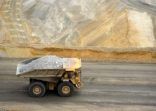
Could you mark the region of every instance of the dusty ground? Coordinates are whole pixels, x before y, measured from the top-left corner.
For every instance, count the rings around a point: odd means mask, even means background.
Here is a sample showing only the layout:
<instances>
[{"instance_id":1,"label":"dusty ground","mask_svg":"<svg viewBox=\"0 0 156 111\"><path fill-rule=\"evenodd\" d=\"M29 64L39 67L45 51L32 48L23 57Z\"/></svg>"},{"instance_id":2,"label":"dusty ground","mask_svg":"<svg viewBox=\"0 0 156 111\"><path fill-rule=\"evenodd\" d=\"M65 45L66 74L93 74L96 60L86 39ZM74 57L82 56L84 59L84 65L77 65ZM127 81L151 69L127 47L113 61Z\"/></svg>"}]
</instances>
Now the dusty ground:
<instances>
[{"instance_id":1,"label":"dusty ground","mask_svg":"<svg viewBox=\"0 0 156 111\"><path fill-rule=\"evenodd\" d=\"M155 48L151 49L135 49L140 46L139 44L141 43L143 47L148 47L146 43L148 40L141 41L143 37L144 39L144 32L148 33L147 34L147 39L156 37L156 16L155 18L156 12L156 7L152 6L142 3L137 0L117 0L114 3L114 0L110 0L101 7L106 6L106 10L100 14L95 21L80 24L78 33L80 33L79 37L83 40L76 39L71 37L71 39L62 35L67 34L66 31L62 34L57 37L66 37L58 43L60 45L56 45L57 48L52 48L55 46L55 41L51 43L49 39L44 35L42 39L47 39L45 43L41 43L41 38L33 34L33 37L31 37L32 30L24 20L20 20L23 16L21 17L21 12L20 0L13 0L15 1L8 0L2 7L0 14L2 15L1 19L4 19L4 21L2 20L0 31L2 36L0 38L0 57L16 57L16 58L20 57L25 58L29 57L40 56L49 54L70 57L79 57L85 60L108 61L118 61L148 63L156 63L156 52ZM129 23L127 16L133 17L135 11L144 12L140 15L146 15L148 19L152 18L153 23L147 22L145 25L146 21L145 16L134 16L139 17L139 21L135 21L141 23L136 31L134 24ZM121 1L121 7L126 7L121 11L115 9L117 8L116 3L117 1ZM137 30L142 32L143 35L135 35ZM155 35L150 33L147 29L154 31ZM38 35L42 36L43 33L41 34L42 31L39 31ZM66 49L58 49L64 47L66 43ZM104 47L110 47L111 45L111 49L105 49ZM79 49L77 50L68 49L68 48ZM129 11L134 12L129 15ZM84 49L92 49L92 50L82 50ZM43 27L43 25L41 25L42 28L46 31ZM133 43L129 44L130 40ZM45 47L52 47L50 48L43 48ZM99 51L92 51L94 49ZM78 15L75 12L74 15ZM20 21L17 24L16 21ZM151 27L147 27L148 24ZM138 36L141 39L137 39ZM41 10L43 8L39 7ZM52 33L52 30L49 32ZM153 41L152 43L156 41L151 40ZM110 50L114 49L115 51ZM140 22L140 18L142 22ZM130 32L127 30L131 30ZM3 26L6 25L7 27ZM68 39L70 40L63 40ZM27 19L30 20L30 18Z\"/></svg>"},{"instance_id":2,"label":"dusty ground","mask_svg":"<svg viewBox=\"0 0 156 111\"><path fill-rule=\"evenodd\" d=\"M33 0L26 0L29 2L21 4L21 0L6 0L0 9L0 43L2 45L7 49L7 46L12 47L32 47L32 45L38 44L37 48L45 48L49 47L64 48L64 47L68 48L77 49L81 48L86 49L93 49L95 50L107 48L120 49L133 48L131 49L141 48L154 47L155 40L154 36L153 25L152 20L150 15L153 15L155 18L155 12L156 8L146 4L142 3L137 0L113 0L105 1L105 0L90 2L84 0L82 3L78 2L66 4L62 1L56 2L56 4L45 4L43 0L36 2ZM92 12L95 17L88 18ZM22 11L27 7L27 12ZM78 5L71 5L76 3ZM33 1L35 2L33 6ZM43 16L40 18L41 14ZM47 8L47 11L44 10ZM9 52L10 50L6 50ZM4 52L0 52L0 54ZM66 11L63 10L66 9Z\"/></svg>"},{"instance_id":3,"label":"dusty ground","mask_svg":"<svg viewBox=\"0 0 156 111\"><path fill-rule=\"evenodd\" d=\"M142 50L130 51L100 51L84 50L79 50L63 49L54 49L48 48L50 49L46 48L48 49L34 50L33 48L32 52L34 55L38 55L38 56L42 55L46 55L46 54L62 56L71 57L78 57L84 59L90 60L94 60L101 61L99 60L108 61L119 61L136 62L140 62L145 63L143 62L147 63L156 62L156 51L150 50L152 51L147 50L146 52L146 50L140 51Z\"/></svg>"},{"instance_id":4,"label":"dusty ground","mask_svg":"<svg viewBox=\"0 0 156 111\"><path fill-rule=\"evenodd\" d=\"M93 62L83 62L82 75L83 84L83 88L79 92L75 93L72 97L67 98L63 98L59 97L53 92L48 92L47 96L43 98L32 98L27 96L27 90L28 80L15 77L16 64L22 59L5 59L0 58L0 111L59 111L100 111L155 111L156 107L156 64L141 64L119 63L115 63Z\"/></svg>"},{"instance_id":5,"label":"dusty ground","mask_svg":"<svg viewBox=\"0 0 156 111\"><path fill-rule=\"evenodd\" d=\"M91 59L97 60L112 61L118 61L141 62L149 63L154 62L156 63L156 53L155 49L153 50L149 49L139 50L136 49L135 51L126 51L126 48L125 50L117 51L106 51L104 50L103 52L97 51L86 50L78 51L80 50L58 49L51 48L43 49L30 49L28 48L24 50L22 48L17 51L13 48L11 50L11 47L9 51L8 49L8 53L13 55L9 55L16 58L18 53L12 53L15 52L20 52L21 50L21 53L19 53L20 57L23 54L23 57L24 56L38 56L48 54L53 54L61 56L65 56L70 57L71 55L77 57L81 57L81 58L90 60ZM146 4L140 2L136 0L120 0L124 3L122 4L126 4L130 9L134 9L138 11L145 12L147 12L151 17L153 21L153 31L156 38L156 16L155 18L156 13L156 9L154 6L150 6ZM87 26L87 28L92 28L91 26ZM116 42L112 44L114 44L118 41L113 41ZM99 33L98 31L98 34L96 33L97 36ZM101 39L98 41L102 41ZM122 41L121 44L123 44ZM110 17L105 17L108 18ZM106 25L105 23L104 26ZM100 23L101 25L101 22Z\"/></svg>"},{"instance_id":6,"label":"dusty ground","mask_svg":"<svg viewBox=\"0 0 156 111\"><path fill-rule=\"evenodd\" d=\"M110 49L106 49L105 51L101 51L85 50L77 50L67 49L51 48L37 49L33 48L29 48L19 47L21 48L14 47L16 48L10 47L0 47L0 51L5 53L1 54L0 54L1 56L17 58L20 57L24 58L37 56L50 55L54 55L68 57L78 57L83 59L84 60L109 61L128 62L132 62L149 63L156 63L156 50L154 49L144 49L132 50L128 51L124 50L113 51Z\"/></svg>"}]
</instances>

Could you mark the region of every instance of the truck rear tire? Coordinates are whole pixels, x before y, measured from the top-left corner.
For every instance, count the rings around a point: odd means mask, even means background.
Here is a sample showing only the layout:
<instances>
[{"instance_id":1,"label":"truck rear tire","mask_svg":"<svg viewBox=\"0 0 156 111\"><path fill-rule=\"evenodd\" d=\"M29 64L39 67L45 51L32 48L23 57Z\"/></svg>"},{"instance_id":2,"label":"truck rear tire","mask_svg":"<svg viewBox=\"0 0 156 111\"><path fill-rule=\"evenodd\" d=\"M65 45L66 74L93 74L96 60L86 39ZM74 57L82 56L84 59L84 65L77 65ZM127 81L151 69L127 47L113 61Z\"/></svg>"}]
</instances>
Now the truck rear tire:
<instances>
[{"instance_id":1,"label":"truck rear tire","mask_svg":"<svg viewBox=\"0 0 156 111\"><path fill-rule=\"evenodd\" d=\"M45 95L46 91L46 85L45 87L44 83L40 82L32 82L29 86L28 92L29 96L34 97L43 97Z\"/></svg>"},{"instance_id":2,"label":"truck rear tire","mask_svg":"<svg viewBox=\"0 0 156 111\"><path fill-rule=\"evenodd\" d=\"M68 97L72 95L74 90L74 89L73 85L69 82L62 82L58 85L57 89L58 93L59 96L64 97Z\"/></svg>"}]
</instances>

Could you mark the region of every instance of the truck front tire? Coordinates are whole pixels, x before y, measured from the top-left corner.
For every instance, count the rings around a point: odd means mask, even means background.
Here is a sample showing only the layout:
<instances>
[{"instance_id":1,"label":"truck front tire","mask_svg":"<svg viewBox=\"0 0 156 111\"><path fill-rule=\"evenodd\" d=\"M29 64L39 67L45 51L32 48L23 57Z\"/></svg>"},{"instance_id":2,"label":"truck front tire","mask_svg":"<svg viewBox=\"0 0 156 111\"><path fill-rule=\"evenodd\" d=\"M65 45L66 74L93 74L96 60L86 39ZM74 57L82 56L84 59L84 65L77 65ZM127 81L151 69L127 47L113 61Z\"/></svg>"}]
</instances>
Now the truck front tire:
<instances>
[{"instance_id":1,"label":"truck front tire","mask_svg":"<svg viewBox=\"0 0 156 111\"><path fill-rule=\"evenodd\" d=\"M43 97L45 95L46 91L46 85L45 87L44 83L40 82L33 82L29 85L28 92L29 96L34 97Z\"/></svg>"},{"instance_id":2,"label":"truck front tire","mask_svg":"<svg viewBox=\"0 0 156 111\"><path fill-rule=\"evenodd\" d=\"M74 89L73 85L69 82L62 82L58 85L57 89L58 93L59 96L64 97L68 97L72 95L74 90Z\"/></svg>"}]
</instances>

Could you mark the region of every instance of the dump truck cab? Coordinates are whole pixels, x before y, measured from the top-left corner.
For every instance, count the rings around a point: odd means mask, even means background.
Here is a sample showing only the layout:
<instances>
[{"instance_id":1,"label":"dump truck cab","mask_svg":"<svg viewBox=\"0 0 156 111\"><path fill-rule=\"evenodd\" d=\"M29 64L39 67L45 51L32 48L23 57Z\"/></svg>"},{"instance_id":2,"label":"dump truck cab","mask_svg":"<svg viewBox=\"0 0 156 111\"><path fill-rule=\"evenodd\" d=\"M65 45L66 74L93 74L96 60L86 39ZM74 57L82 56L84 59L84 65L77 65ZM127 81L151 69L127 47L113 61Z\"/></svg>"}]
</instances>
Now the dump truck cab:
<instances>
[{"instance_id":1,"label":"dump truck cab","mask_svg":"<svg viewBox=\"0 0 156 111\"><path fill-rule=\"evenodd\" d=\"M18 64L16 74L17 76L25 78L29 78L30 82L30 84L28 88L28 92L30 96L37 97L41 97L45 95L48 89L49 90L57 90L58 95L64 97L71 96L75 90L80 89L81 85L81 59L75 58L62 58L55 56L43 56L45 57L29 59L22 62Z\"/></svg>"}]
</instances>

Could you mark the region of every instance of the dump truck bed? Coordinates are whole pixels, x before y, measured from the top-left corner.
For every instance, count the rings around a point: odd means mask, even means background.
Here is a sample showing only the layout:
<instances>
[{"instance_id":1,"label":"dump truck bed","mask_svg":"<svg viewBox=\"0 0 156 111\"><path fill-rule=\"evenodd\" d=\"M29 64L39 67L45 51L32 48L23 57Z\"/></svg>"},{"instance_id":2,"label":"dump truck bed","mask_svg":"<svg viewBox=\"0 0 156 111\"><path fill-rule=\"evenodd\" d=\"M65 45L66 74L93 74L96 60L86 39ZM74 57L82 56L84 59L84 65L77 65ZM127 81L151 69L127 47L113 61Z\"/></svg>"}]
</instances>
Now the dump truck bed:
<instances>
[{"instance_id":1,"label":"dump truck bed","mask_svg":"<svg viewBox=\"0 0 156 111\"><path fill-rule=\"evenodd\" d=\"M18 64L17 68L16 75L20 77L59 77L66 71L70 71L75 70L81 68L81 60L76 58L62 58L55 56L43 56L45 57L37 58L29 59L22 62Z\"/></svg>"},{"instance_id":2,"label":"dump truck bed","mask_svg":"<svg viewBox=\"0 0 156 111\"><path fill-rule=\"evenodd\" d=\"M61 77L62 75L65 71L64 69L45 69L43 70L39 69L41 70L35 70L24 73L18 75L19 77L30 78L43 77Z\"/></svg>"}]
</instances>

